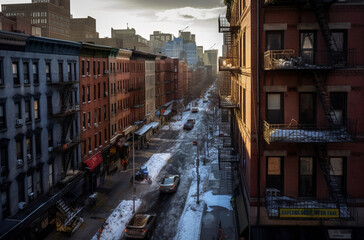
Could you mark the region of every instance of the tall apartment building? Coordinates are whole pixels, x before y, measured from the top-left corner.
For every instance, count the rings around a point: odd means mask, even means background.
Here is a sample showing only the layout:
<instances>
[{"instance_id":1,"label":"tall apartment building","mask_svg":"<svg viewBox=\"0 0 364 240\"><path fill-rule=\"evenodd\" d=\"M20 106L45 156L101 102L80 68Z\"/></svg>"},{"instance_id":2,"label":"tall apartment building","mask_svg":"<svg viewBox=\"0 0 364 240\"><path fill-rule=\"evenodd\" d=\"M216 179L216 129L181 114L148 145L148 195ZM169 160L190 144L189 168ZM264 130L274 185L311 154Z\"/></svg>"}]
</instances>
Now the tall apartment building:
<instances>
[{"instance_id":1,"label":"tall apartment building","mask_svg":"<svg viewBox=\"0 0 364 240\"><path fill-rule=\"evenodd\" d=\"M132 51L120 49L117 51L112 53L109 58L110 66L113 72L110 69L109 82L109 87L110 91L109 98L111 108L110 121L110 145L105 149L103 149L103 159L106 159L107 163L106 171L108 175L115 170L120 169L122 165L121 164L124 159L128 159L130 152L129 145L125 144L133 131L135 130L132 120L131 107L131 95L130 72L130 58ZM115 71L113 70L115 65Z\"/></svg>"},{"instance_id":2,"label":"tall apartment building","mask_svg":"<svg viewBox=\"0 0 364 240\"><path fill-rule=\"evenodd\" d=\"M168 41L163 49L163 54L171 58L177 58L183 60L187 62L189 68L192 68L196 66L197 62L197 54L196 43L193 41L188 41L181 37L179 38L175 38L171 41Z\"/></svg>"},{"instance_id":3,"label":"tall apartment building","mask_svg":"<svg viewBox=\"0 0 364 240\"><path fill-rule=\"evenodd\" d=\"M122 48L126 48L131 50L135 50L149 53L151 51L148 45L148 41L140 35L136 34L136 30L133 28L130 29L129 27L126 29L111 29L111 38L119 39L123 41L123 45Z\"/></svg>"},{"instance_id":4,"label":"tall apartment building","mask_svg":"<svg viewBox=\"0 0 364 240\"><path fill-rule=\"evenodd\" d=\"M130 86L131 96L132 118L132 123L136 124L144 120L145 116L145 58L143 58L143 54L139 54L134 50L130 58Z\"/></svg>"},{"instance_id":5,"label":"tall apartment building","mask_svg":"<svg viewBox=\"0 0 364 240\"><path fill-rule=\"evenodd\" d=\"M98 34L96 30L96 19L93 18L89 16L86 18L71 18L70 21L70 40L73 41L82 41L86 42L93 39L98 38Z\"/></svg>"},{"instance_id":6,"label":"tall apartment building","mask_svg":"<svg viewBox=\"0 0 364 240\"><path fill-rule=\"evenodd\" d=\"M47 37L68 40L70 40L70 0L32 0L32 3L16 4L2 4L2 11L6 17L16 16L20 16L30 21L31 25L41 28L41 34L43 37Z\"/></svg>"},{"instance_id":7,"label":"tall apartment building","mask_svg":"<svg viewBox=\"0 0 364 240\"><path fill-rule=\"evenodd\" d=\"M154 31L153 34L150 35L150 41L148 41L148 44L150 48L152 53L157 54L161 54L165 45L167 41L171 41L173 38L173 34L163 33L160 31Z\"/></svg>"},{"instance_id":8,"label":"tall apartment building","mask_svg":"<svg viewBox=\"0 0 364 240\"><path fill-rule=\"evenodd\" d=\"M218 67L217 69L218 57L218 50L216 49L212 49L208 50L205 50L203 56L203 61L205 66L210 66L212 67L212 71L213 75L216 75L217 73Z\"/></svg>"},{"instance_id":9,"label":"tall apartment building","mask_svg":"<svg viewBox=\"0 0 364 240\"><path fill-rule=\"evenodd\" d=\"M105 176L105 173L108 169L109 163L103 163L102 150L109 144L110 136L110 116L114 114L114 110L115 104L110 105L109 100L110 91L114 92L113 88L109 89L109 76L115 72L115 64L109 64L109 55L113 52L118 52L113 47L83 43L79 56L80 67L79 72L80 83L81 117L81 134L82 146L81 151L82 161L88 171L86 178L85 187L87 191L92 192L100 185L101 181Z\"/></svg>"},{"instance_id":10,"label":"tall apartment building","mask_svg":"<svg viewBox=\"0 0 364 240\"><path fill-rule=\"evenodd\" d=\"M360 170L364 168L363 156L364 114L362 105L363 101L364 49L361 40L364 36L363 31L362 18L364 7L363 1L284 1L278 0L250 1L227 1L227 21L222 16L219 20L219 30L224 33L229 54L220 59L220 71L231 72L231 96L221 96L220 103L225 121L231 118L233 144L240 154L230 160L236 163L239 170L240 188L235 189L235 198L240 236L246 239L362 239L364 223L364 177Z\"/></svg>"},{"instance_id":11,"label":"tall apartment building","mask_svg":"<svg viewBox=\"0 0 364 240\"><path fill-rule=\"evenodd\" d=\"M69 215L60 213L59 206L77 203L77 199L82 192L83 172L79 171L81 163L80 142L78 72L78 55L81 45L78 43L0 31L0 129L0 150L1 168L0 189L1 193L0 232L0 239L8 239L27 236L39 237L50 225L49 224L69 217L69 225L57 224L57 229L62 230L66 227L76 228L82 222L69 207ZM74 188L79 191L73 193Z\"/></svg>"}]
</instances>

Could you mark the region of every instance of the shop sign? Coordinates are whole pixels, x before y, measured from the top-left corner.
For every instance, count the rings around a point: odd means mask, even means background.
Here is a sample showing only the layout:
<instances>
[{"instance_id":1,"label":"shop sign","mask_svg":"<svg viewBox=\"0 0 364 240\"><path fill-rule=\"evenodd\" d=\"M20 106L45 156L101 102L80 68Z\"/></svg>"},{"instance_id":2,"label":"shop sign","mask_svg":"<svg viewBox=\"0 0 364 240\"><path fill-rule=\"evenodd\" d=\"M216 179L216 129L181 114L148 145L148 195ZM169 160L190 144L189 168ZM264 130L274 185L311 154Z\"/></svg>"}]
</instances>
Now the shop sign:
<instances>
[{"instance_id":1,"label":"shop sign","mask_svg":"<svg viewBox=\"0 0 364 240\"><path fill-rule=\"evenodd\" d=\"M116 148L115 147L111 147L110 150L110 154L115 154L116 152Z\"/></svg>"},{"instance_id":2,"label":"shop sign","mask_svg":"<svg viewBox=\"0 0 364 240\"><path fill-rule=\"evenodd\" d=\"M333 208L329 209L313 208L309 209L305 208L279 208L279 217L282 218L339 218L340 216L339 209L335 209Z\"/></svg>"}]
</instances>

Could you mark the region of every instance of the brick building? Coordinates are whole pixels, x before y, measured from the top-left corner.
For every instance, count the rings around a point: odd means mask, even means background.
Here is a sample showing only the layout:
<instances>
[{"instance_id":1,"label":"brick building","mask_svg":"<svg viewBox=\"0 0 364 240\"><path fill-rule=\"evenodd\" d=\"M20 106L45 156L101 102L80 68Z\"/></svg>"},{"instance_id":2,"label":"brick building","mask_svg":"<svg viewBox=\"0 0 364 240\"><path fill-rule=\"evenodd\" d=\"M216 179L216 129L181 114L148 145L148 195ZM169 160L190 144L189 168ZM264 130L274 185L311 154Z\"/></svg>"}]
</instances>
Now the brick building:
<instances>
[{"instance_id":1,"label":"brick building","mask_svg":"<svg viewBox=\"0 0 364 240\"><path fill-rule=\"evenodd\" d=\"M364 219L364 191L362 187L364 179L360 171L364 166L361 160L364 156L362 139L364 132L363 125L364 117L362 104L364 96L362 92L363 82L364 49L362 43L357 40L363 38L362 16L364 8L363 1L227 1L227 20L221 17L219 21L219 30L223 32L228 54L220 60L220 71L231 72L231 95L219 96L224 120L231 119L233 144L238 153L229 163L236 164L239 170L240 188L234 189L237 211L240 237L252 239L336 239L339 235L347 239L360 239L363 233ZM224 155L220 155L221 162Z\"/></svg>"}]
</instances>

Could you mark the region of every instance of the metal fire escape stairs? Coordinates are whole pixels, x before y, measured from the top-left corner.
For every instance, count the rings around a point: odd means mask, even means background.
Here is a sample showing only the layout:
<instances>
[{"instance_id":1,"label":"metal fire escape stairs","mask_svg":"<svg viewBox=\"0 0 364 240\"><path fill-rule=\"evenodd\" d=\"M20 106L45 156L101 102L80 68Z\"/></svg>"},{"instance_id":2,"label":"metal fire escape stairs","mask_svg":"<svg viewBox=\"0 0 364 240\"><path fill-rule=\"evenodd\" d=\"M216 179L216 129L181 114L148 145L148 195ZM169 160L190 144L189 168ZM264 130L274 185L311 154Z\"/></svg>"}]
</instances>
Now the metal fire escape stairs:
<instances>
[{"instance_id":1,"label":"metal fire escape stairs","mask_svg":"<svg viewBox=\"0 0 364 240\"><path fill-rule=\"evenodd\" d=\"M58 216L56 222L57 227L57 231L61 231L63 232L70 231L67 229L72 229L73 232L76 229L83 223L83 219L79 217L78 216L78 215L82 209L82 208L78 210L74 210L71 206L62 199L61 199L57 201L56 206L57 210L61 213L61 216Z\"/></svg>"},{"instance_id":2,"label":"metal fire escape stairs","mask_svg":"<svg viewBox=\"0 0 364 240\"><path fill-rule=\"evenodd\" d=\"M331 177L333 170L330 160L327 153L327 143L319 143L315 145L315 149L319 162L320 168L323 173L325 180L329 190L330 197L336 204L340 205L345 203L345 197L342 192L340 185L335 178ZM332 106L330 102L329 94L326 90L325 80L326 76L322 71L314 70L313 72L315 83L316 89L318 93L325 115L328 121L330 127L332 131L337 131L341 135L343 127L340 124ZM327 48L330 53L334 51L336 45L329 28L328 21L328 11L329 5L322 0L313 0L309 2L311 2L319 25L325 41ZM330 3L335 2L331 1Z\"/></svg>"}]
</instances>

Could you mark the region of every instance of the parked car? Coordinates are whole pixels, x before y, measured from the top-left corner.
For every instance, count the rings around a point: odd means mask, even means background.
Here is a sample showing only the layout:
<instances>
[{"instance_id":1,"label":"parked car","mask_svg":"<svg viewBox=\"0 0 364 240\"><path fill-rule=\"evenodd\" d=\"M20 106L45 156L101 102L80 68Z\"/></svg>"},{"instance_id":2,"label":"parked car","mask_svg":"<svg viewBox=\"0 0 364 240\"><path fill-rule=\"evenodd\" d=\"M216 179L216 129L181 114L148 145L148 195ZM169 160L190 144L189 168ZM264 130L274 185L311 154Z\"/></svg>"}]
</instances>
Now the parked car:
<instances>
[{"instance_id":1,"label":"parked car","mask_svg":"<svg viewBox=\"0 0 364 240\"><path fill-rule=\"evenodd\" d=\"M178 175L172 175L168 176L165 176L162 180L159 186L159 192L162 193L176 192L177 189L179 184L180 178L180 176Z\"/></svg>"},{"instance_id":2,"label":"parked car","mask_svg":"<svg viewBox=\"0 0 364 240\"><path fill-rule=\"evenodd\" d=\"M190 122L186 122L188 123L185 123L183 129L186 130L192 130L194 126L194 124Z\"/></svg>"},{"instance_id":3,"label":"parked car","mask_svg":"<svg viewBox=\"0 0 364 240\"><path fill-rule=\"evenodd\" d=\"M198 112L198 108L197 107L193 107L192 109L192 113L197 113Z\"/></svg>"},{"instance_id":4,"label":"parked car","mask_svg":"<svg viewBox=\"0 0 364 240\"><path fill-rule=\"evenodd\" d=\"M195 124L195 119L189 119L188 118L187 123L189 122L193 124Z\"/></svg>"},{"instance_id":5,"label":"parked car","mask_svg":"<svg viewBox=\"0 0 364 240\"><path fill-rule=\"evenodd\" d=\"M156 218L156 214L139 213L135 213L132 217L130 221L126 224L126 227L124 231L125 233L126 238L141 239L146 239L150 238L151 232L152 231L155 224Z\"/></svg>"}]
</instances>

